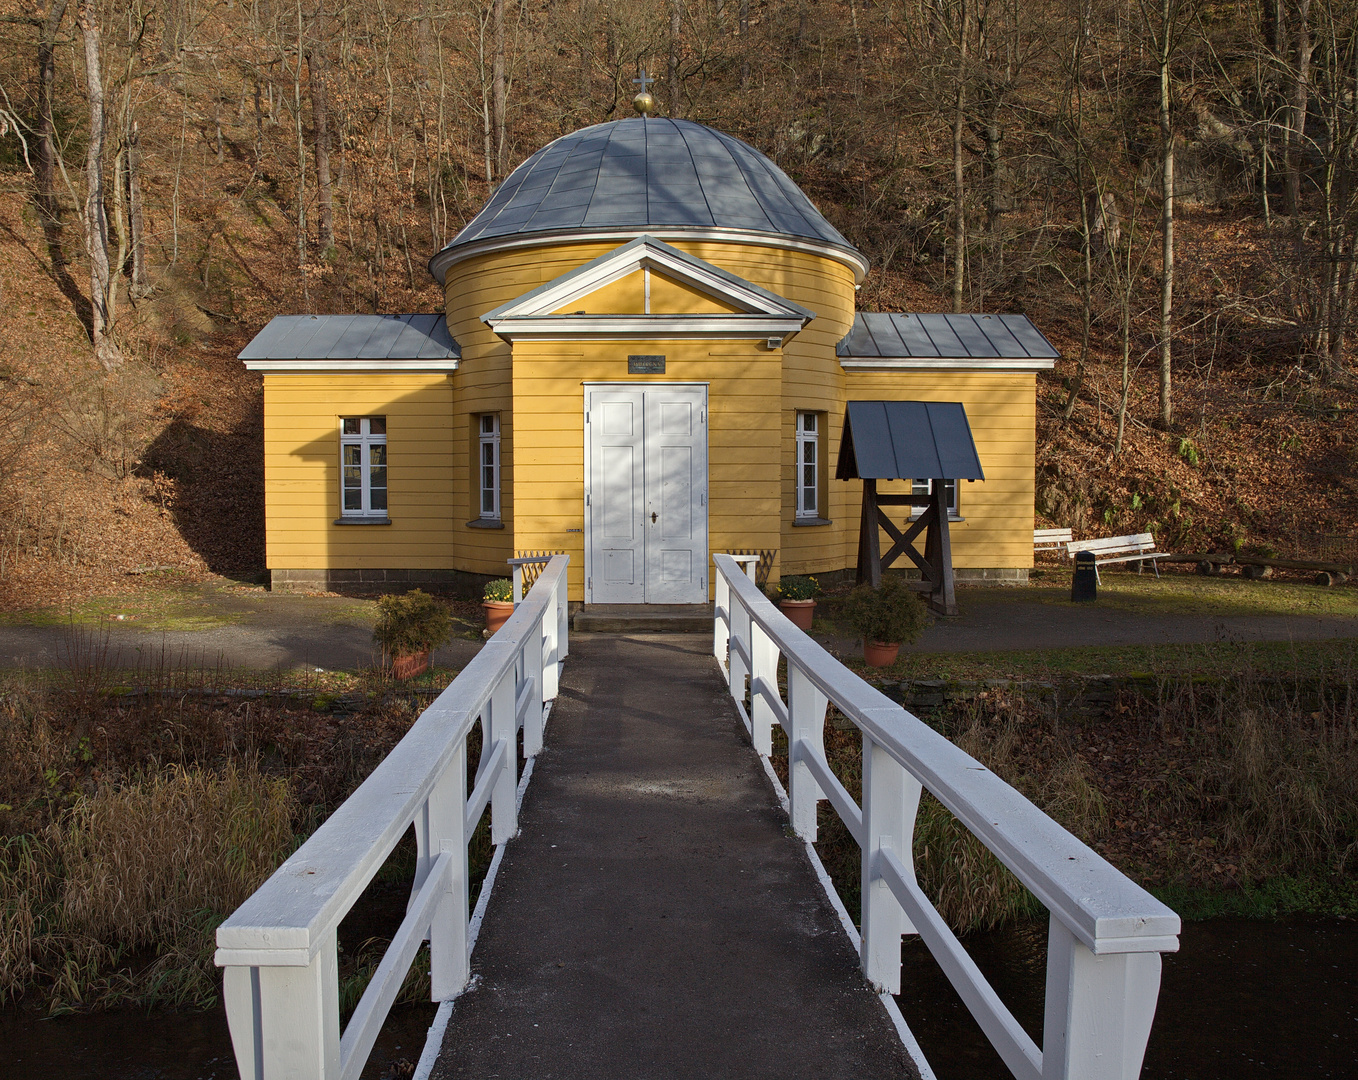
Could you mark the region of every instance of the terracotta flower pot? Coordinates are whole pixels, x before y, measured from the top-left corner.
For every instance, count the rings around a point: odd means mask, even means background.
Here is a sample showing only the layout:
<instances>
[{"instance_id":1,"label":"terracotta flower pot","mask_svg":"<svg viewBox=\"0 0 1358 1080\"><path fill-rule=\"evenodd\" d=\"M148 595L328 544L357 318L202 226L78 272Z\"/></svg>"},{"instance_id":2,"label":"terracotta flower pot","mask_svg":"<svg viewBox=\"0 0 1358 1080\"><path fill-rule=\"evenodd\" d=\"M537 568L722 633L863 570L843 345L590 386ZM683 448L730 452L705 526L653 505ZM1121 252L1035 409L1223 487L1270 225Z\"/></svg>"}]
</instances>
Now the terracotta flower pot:
<instances>
[{"instance_id":1,"label":"terracotta flower pot","mask_svg":"<svg viewBox=\"0 0 1358 1080\"><path fill-rule=\"evenodd\" d=\"M403 680L412 678L425 672L429 668L430 650L425 650L419 653L398 655L392 659L392 677Z\"/></svg>"},{"instance_id":2,"label":"terracotta flower pot","mask_svg":"<svg viewBox=\"0 0 1358 1080\"><path fill-rule=\"evenodd\" d=\"M812 599L798 600L783 599L779 601L780 609L794 625L805 631L809 631L812 626L814 609L816 601Z\"/></svg>"},{"instance_id":3,"label":"terracotta flower pot","mask_svg":"<svg viewBox=\"0 0 1358 1080\"><path fill-rule=\"evenodd\" d=\"M900 643L893 643L871 642L865 640L863 650L865 662L871 667L883 667L888 666L896 660L900 647Z\"/></svg>"},{"instance_id":4,"label":"terracotta flower pot","mask_svg":"<svg viewBox=\"0 0 1358 1080\"><path fill-rule=\"evenodd\" d=\"M484 601L482 605L486 615L486 628L489 634L494 634L508 619L513 614L514 606L513 601Z\"/></svg>"}]
</instances>

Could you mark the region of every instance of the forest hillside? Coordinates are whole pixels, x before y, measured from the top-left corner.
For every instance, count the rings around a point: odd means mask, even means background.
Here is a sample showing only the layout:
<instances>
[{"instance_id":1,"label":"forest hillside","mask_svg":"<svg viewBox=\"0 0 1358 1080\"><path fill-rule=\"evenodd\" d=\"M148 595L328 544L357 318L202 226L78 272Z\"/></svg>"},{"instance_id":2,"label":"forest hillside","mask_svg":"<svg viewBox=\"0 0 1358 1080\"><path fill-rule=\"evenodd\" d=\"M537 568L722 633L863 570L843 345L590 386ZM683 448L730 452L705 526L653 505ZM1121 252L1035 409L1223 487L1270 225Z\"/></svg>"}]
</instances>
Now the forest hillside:
<instances>
[{"instance_id":1,"label":"forest hillside","mask_svg":"<svg viewBox=\"0 0 1358 1080\"><path fill-rule=\"evenodd\" d=\"M1038 524L1073 525L1082 535L1154 529L1164 550L1228 550L1354 559L1357 502L1352 317L1358 202L1358 5L1349 0L1058 0L1040 5L1001 0L538 0L442 5L431 0L0 0L0 498L0 602L12 607L115 590L153 570L256 576L263 568L261 387L234 355L276 313L437 310L442 298L424 263L473 215L506 172L554 136L628 115L640 68L649 71L661 113L718 126L769 154L873 263L858 302L866 310L1027 312L1065 357L1038 385Z\"/></svg>"}]
</instances>

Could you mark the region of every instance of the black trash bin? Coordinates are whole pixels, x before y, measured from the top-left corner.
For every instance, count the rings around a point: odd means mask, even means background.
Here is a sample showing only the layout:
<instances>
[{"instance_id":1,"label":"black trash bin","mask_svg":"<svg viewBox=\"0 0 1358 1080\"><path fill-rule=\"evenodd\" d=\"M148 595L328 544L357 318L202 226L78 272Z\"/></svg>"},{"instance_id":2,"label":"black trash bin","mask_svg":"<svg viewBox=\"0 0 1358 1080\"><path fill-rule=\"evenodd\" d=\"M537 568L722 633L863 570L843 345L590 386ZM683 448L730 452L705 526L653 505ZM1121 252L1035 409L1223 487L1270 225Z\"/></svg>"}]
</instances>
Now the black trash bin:
<instances>
[{"instance_id":1,"label":"black trash bin","mask_svg":"<svg viewBox=\"0 0 1358 1080\"><path fill-rule=\"evenodd\" d=\"M1087 551L1080 551L1075 554L1075 568L1072 580L1071 597L1072 602L1096 601L1098 580L1094 553Z\"/></svg>"}]
</instances>

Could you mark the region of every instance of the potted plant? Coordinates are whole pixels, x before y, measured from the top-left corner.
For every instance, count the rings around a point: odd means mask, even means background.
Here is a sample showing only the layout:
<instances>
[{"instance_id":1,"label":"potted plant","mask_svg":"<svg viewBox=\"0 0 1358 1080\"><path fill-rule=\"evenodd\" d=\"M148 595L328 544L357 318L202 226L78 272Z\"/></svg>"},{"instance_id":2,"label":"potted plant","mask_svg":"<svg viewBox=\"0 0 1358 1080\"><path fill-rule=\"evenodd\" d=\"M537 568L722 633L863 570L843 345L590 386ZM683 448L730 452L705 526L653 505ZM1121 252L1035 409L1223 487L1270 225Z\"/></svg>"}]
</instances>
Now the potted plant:
<instances>
[{"instance_id":1,"label":"potted plant","mask_svg":"<svg viewBox=\"0 0 1358 1080\"><path fill-rule=\"evenodd\" d=\"M780 609L796 626L805 631L809 631L812 625L815 603L814 597L819 591L818 583L814 577L802 575L789 575L782 577L778 585L779 605Z\"/></svg>"},{"instance_id":2,"label":"potted plant","mask_svg":"<svg viewBox=\"0 0 1358 1080\"><path fill-rule=\"evenodd\" d=\"M378 599L378 620L373 630L373 640L382 647L385 659L389 657L392 676L401 679L411 678L428 670L431 651L446 643L451 635L451 616L446 606L430 595L416 588L407 593L387 595Z\"/></svg>"},{"instance_id":3,"label":"potted plant","mask_svg":"<svg viewBox=\"0 0 1358 1080\"><path fill-rule=\"evenodd\" d=\"M482 605L485 612L487 636L496 632L508 620L514 609L512 580L505 578L490 580L485 586Z\"/></svg>"},{"instance_id":4,"label":"potted plant","mask_svg":"<svg viewBox=\"0 0 1358 1080\"><path fill-rule=\"evenodd\" d=\"M858 586L850 593L845 606L845 614L852 625L863 635L865 660L870 666L883 667L895 662L901 644L915 641L924 628L926 621L925 605L901 578L894 576L884 577L880 587L875 589L866 584Z\"/></svg>"}]
</instances>

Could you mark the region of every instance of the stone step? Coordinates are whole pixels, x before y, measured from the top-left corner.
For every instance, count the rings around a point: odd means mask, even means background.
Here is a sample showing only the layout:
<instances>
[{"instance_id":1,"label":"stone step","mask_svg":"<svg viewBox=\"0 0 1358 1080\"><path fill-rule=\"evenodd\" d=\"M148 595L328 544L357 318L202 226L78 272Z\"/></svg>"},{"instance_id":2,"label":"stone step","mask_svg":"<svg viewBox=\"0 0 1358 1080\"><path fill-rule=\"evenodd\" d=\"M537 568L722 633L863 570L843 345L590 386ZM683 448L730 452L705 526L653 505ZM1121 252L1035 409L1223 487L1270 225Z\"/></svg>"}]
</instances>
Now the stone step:
<instances>
[{"instance_id":1,"label":"stone step","mask_svg":"<svg viewBox=\"0 0 1358 1080\"><path fill-rule=\"evenodd\" d=\"M711 632L713 628L713 606L709 604L676 605L646 604L595 604L582 606L574 616L572 627L577 632L626 633L631 632Z\"/></svg>"}]
</instances>

